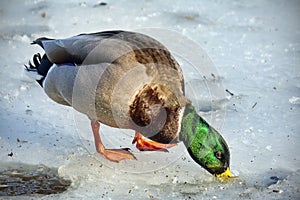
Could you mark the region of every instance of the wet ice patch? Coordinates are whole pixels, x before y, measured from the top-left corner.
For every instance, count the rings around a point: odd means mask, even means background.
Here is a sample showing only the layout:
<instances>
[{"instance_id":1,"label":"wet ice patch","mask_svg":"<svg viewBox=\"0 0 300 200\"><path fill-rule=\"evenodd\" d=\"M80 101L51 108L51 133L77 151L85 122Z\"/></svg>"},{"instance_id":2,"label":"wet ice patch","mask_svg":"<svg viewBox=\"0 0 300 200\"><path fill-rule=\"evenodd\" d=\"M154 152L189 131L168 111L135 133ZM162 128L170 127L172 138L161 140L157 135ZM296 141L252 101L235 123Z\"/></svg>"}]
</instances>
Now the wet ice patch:
<instances>
[{"instance_id":1,"label":"wet ice patch","mask_svg":"<svg viewBox=\"0 0 300 200\"><path fill-rule=\"evenodd\" d=\"M67 190L70 185L70 181L62 179L58 176L56 169L45 167L47 166L41 165L34 166L32 165L26 165L18 163L11 163L7 166L2 165L0 168L0 196L5 196L38 195L45 195L61 193Z\"/></svg>"}]
</instances>

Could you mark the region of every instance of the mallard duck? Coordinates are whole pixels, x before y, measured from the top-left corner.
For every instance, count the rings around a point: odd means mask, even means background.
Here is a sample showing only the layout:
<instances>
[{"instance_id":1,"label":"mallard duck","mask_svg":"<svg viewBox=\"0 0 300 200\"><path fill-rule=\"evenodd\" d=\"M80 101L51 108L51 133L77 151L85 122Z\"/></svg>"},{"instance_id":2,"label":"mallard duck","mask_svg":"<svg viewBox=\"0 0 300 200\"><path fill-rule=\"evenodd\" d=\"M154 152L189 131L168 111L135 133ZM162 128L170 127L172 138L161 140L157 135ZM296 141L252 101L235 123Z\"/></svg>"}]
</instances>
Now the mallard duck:
<instances>
[{"instance_id":1,"label":"mallard duck","mask_svg":"<svg viewBox=\"0 0 300 200\"><path fill-rule=\"evenodd\" d=\"M223 137L198 114L190 101L184 96L184 80L182 71L178 63L168 50L158 41L144 34L125 31L106 31L89 34L82 34L64 39L51 39L43 37L31 42L37 44L44 49L45 55L35 54L28 66L25 65L27 71L38 74L37 81L51 99L60 104L71 106L78 111L87 115L90 120L96 148L97 151L111 161L119 162L124 159L137 159L128 149L106 149L101 140L99 132L100 123L113 127L135 130L135 135L133 142L140 151L150 151L157 150L164 151L182 141L186 147L193 160L212 174L218 176L230 176L229 164L230 160L230 154L229 149Z\"/></svg>"}]
</instances>

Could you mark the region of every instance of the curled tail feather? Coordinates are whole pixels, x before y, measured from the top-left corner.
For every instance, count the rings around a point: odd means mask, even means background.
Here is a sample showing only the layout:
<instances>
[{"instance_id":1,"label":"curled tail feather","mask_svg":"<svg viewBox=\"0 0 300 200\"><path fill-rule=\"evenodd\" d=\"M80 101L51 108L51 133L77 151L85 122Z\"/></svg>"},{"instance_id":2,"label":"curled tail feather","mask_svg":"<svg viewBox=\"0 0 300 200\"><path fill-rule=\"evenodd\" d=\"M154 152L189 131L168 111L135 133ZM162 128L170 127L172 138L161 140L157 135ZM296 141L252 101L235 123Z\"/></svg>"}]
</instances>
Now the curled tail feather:
<instances>
[{"instance_id":1,"label":"curled tail feather","mask_svg":"<svg viewBox=\"0 0 300 200\"><path fill-rule=\"evenodd\" d=\"M36 81L38 82L41 87L43 87L43 82L50 68L52 67L53 63L49 61L45 53L42 58L39 53L33 55L32 62L30 61L29 60L28 65L23 65L25 66L25 70L30 73L30 74L35 76Z\"/></svg>"}]
</instances>

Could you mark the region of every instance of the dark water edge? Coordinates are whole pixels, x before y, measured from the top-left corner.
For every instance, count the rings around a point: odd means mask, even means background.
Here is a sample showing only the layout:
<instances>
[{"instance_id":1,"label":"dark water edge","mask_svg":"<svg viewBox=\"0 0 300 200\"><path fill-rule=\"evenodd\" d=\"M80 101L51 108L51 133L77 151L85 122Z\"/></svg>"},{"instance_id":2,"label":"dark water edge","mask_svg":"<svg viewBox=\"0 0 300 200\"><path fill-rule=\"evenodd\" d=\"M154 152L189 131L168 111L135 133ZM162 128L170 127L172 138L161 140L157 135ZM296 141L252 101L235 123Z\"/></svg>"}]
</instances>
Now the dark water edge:
<instances>
[{"instance_id":1,"label":"dark water edge","mask_svg":"<svg viewBox=\"0 0 300 200\"><path fill-rule=\"evenodd\" d=\"M18 163L13 163L15 164L3 165L0 164L0 196L17 196L26 195L24 196L33 195L45 195L61 193L67 190L71 184L71 181L65 180L58 176L57 169L48 167L43 165L26 165Z\"/></svg>"}]
</instances>

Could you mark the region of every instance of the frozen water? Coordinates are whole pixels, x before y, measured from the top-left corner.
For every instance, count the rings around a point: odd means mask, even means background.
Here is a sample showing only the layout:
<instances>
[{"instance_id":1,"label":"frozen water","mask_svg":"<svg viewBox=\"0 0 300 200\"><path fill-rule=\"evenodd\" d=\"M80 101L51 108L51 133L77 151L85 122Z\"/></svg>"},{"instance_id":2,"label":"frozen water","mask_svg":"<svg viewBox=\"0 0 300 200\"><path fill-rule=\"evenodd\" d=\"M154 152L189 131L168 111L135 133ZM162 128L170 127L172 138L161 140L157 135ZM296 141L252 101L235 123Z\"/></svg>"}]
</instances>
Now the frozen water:
<instances>
[{"instance_id":1,"label":"frozen water","mask_svg":"<svg viewBox=\"0 0 300 200\"><path fill-rule=\"evenodd\" d=\"M0 155L1 163L18 162L33 165L41 165L58 168L59 175L72 181L72 187L64 193L42 197L46 199L88 198L93 199L175 199L300 199L299 187L300 163L299 150L300 106L300 25L298 21L300 17L300 2L296 0L288 1L264 1L256 0L247 2L237 1L153 1L149 0L135 1L105 1L108 5L101 5L96 1L45 1L39 0L31 1L1 0L0 5L0 57L1 63L0 88ZM227 105L225 122L219 129L228 142L231 150L231 168L240 176L234 182L221 183L198 166L191 160L181 144L171 149L169 153L153 152L137 152L131 143L133 131L121 131L102 126L106 145L110 147L132 147L140 161L126 161L119 164L109 163L96 153L93 147L92 134L87 119L71 109L52 102L38 85L23 74L22 69L34 53L43 51L38 47L29 45L32 40L44 36L62 38L85 32L91 32L114 29L136 30L146 27L157 27L176 31L190 38L201 46L213 60L220 76L217 80L222 82L225 90L226 98L217 101ZM210 107L208 92L194 100L199 102L199 109L208 120L211 113L218 114L222 106L215 108ZM203 86L203 79L198 79L191 73L185 72L188 86ZM188 53L193 54L193 48ZM116 144L116 138L121 138Z\"/></svg>"}]
</instances>

